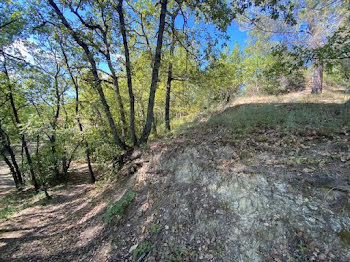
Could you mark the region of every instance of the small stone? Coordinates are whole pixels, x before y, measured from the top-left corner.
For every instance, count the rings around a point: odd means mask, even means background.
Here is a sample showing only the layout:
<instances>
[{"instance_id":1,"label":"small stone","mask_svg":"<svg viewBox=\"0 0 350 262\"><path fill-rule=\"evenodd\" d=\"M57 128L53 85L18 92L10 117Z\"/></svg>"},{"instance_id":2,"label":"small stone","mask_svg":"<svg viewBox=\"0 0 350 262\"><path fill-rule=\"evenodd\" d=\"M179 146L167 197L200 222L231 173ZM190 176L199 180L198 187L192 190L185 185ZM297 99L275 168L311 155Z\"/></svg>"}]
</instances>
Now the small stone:
<instances>
[{"instance_id":1,"label":"small stone","mask_svg":"<svg viewBox=\"0 0 350 262\"><path fill-rule=\"evenodd\" d=\"M138 244L134 244L136 245L131 246L129 250L129 253L132 253L138 246Z\"/></svg>"},{"instance_id":2,"label":"small stone","mask_svg":"<svg viewBox=\"0 0 350 262\"><path fill-rule=\"evenodd\" d=\"M165 227L166 230L169 230L169 226L167 224Z\"/></svg>"},{"instance_id":3,"label":"small stone","mask_svg":"<svg viewBox=\"0 0 350 262\"><path fill-rule=\"evenodd\" d=\"M314 218L310 217L306 219L312 223L315 223L316 221Z\"/></svg>"},{"instance_id":4,"label":"small stone","mask_svg":"<svg viewBox=\"0 0 350 262\"><path fill-rule=\"evenodd\" d=\"M326 259L326 255L322 253L317 257L321 260L325 260Z\"/></svg>"},{"instance_id":5,"label":"small stone","mask_svg":"<svg viewBox=\"0 0 350 262\"><path fill-rule=\"evenodd\" d=\"M220 214L221 215L225 213L221 210L216 210L216 214Z\"/></svg>"},{"instance_id":6,"label":"small stone","mask_svg":"<svg viewBox=\"0 0 350 262\"><path fill-rule=\"evenodd\" d=\"M204 258L208 259L212 259L215 257L211 254L208 254L204 256L206 257Z\"/></svg>"}]
</instances>

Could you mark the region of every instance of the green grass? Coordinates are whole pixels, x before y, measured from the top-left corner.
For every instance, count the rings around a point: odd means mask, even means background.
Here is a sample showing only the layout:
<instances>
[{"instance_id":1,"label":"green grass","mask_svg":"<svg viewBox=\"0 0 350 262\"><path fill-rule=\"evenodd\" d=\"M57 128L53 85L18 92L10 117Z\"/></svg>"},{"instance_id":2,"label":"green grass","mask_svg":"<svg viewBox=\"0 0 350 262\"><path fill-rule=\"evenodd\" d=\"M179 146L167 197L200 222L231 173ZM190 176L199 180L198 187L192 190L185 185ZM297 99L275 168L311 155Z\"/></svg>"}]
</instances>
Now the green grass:
<instances>
[{"instance_id":1,"label":"green grass","mask_svg":"<svg viewBox=\"0 0 350 262\"><path fill-rule=\"evenodd\" d=\"M104 220L106 224L115 223L119 223L119 222L124 215L126 211L129 206L134 200L136 198L136 194L134 191L130 190L125 193L120 200L115 203L110 203L107 209L106 215Z\"/></svg>"},{"instance_id":2,"label":"green grass","mask_svg":"<svg viewBox=\"0 0 350 262\"><path fill-rule=\"evenodd\" d=\"M134 248L133 252L134 256L137 258L144 254L145 253L151 250L151 243L147 241L142 242L135 250Z\"/></svg>"},{"instance_id":3,"label":"green grass","mask_svg":"<svg viewBox=\"0 0 350 262\"><path fill-rule=\"evenodd\" d=\"M266 128L280 128L288 130L294 130L304 128L319 128L333 131L350 124L350 109L349 105L341 104L307 104L301 103L299 104L250 104L237 106L227 109L223 112L215 115L210 118L207 123L210 127L217 126L221 126L226 128L248 132Z\"/></svg>"},{"instance_id":4,"label":"green grass","mask_svg":"<svg viewBox=\"0 0 350 262\"><path fill-rule=\"evenodd\" d=\"M28 192L15 192L7 194L5 197L0 200L0 220L3 220L8 218L14 214L29 207L31 207L35 205L46 204L45 200L46 201L44 192L36 193L31 190L26 191Z\"/></svg>"}]
</instances>

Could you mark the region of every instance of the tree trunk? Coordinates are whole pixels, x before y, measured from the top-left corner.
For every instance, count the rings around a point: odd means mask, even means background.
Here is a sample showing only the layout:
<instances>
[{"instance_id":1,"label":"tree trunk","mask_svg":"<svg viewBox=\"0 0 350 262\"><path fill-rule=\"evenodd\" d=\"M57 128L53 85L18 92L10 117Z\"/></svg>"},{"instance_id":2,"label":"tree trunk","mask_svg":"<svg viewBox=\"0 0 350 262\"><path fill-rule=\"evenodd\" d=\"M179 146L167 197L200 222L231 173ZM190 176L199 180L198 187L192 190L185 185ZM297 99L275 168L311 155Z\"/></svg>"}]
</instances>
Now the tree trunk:
<instances>
[{"instance_id":1,"label":"tree trunk","mask_svg":"<svg viewBox=\"0 0 350 262\"><path fill-rule=\"evenodd\" d=\"M105 55L110 72L111 71L113 83L114 88L119 108L120 115L122 124L122 137L126 138L125 137L127 133L127 124L125 116L125 112L124 107L120 93L119 85L117 76L111 61L109 44L108 43L107 36L105 31L103 31L103 35L106 51Z\"/></svg>"},{"instance_id":2,"label":"tree trunk","mask_svg":"<svg viewBox=\"0 0 350 262\"><path fill-rule=\"evenodd\" d=\"M323 83L323 65L321 64L319 64L314 66L313 80L313 84L311 93L314 94L318 94L322 93Z\"/></svg>"},{"instance_id":3,"label":"tree trunk","mask_svg":"<svg viewBox=\"0 0 350 262\"><path fill-rule=\"evenodd\" d=\"M88 143L85 138L85 137L83 133L83 126L81 123L79 115L79 87L77 82L75 78L74 77L68 62L68 59L65 52L63 48L63 46L61 46L63 55L65 60L70 77L74 85L75 89L75 96L76 94L75 101L75 112L76 118L80 133L82 134L82 139L84 143L85 149L86 158L88 166L90 178L90 183L95 183L96 179L92 168L90 156L90 151Z\"/></svg>"},{"instance_id":4,"label":"tree trunk","mask_svg":"<svg viewBox=\"0 0 350 262\"><path fill-rule=\"evenodd\" d=\"M48 193L46 183L43 179L43 175L41 169L42 171L42 166L40 160L39 152L40 142L40 136L38 133L37 137L36 146L36 156L37 166L39 170L39 179L41 184L41 188L44 192L46 197L46 199L50 200L51 198L51 197Z\"/></svg>"},{"instance_id":5,"label":"tree trunk","mask_svg":"<svg viewBox=\"0 0 350 262\"><path fill-rule=\"evenodd\" d=\"M170 54L170 61L168 67L168 72L166 89L165 106L165 126L167 131L171 131L170 120L170 104L171 88L172 78L173 66L173 62L175 46L175 37L174 32L175 28L175 21L177 13L176 13L172 15L171 26L171 35Z\"/></svg>"},{"instance_id":6,"label":"tree trunk","mask_svg":"<svg viewBox=\"0 0 350 262\"><path fill-rule=\"evenodd\" d=\"M124 50L126 66L127 81L129 97L130 111L130 130L133 143L134 147L138 144L137 139L135 131L135 100L133 92L132 81L132 77L131 66L129 50L127 36L126 32L125 21L123 11L123 0L119 0L118 3L117 7L117 11L119 16L120 24L120 30L122 34Z\"/></svg>"},{"instance_id":7,"label":"tree trunk","mask_svg":"<svg viewBox=\"0 0 350 262\"><path fill-rule=\"evenodd\" d=\"M1 152L1 154L5 162L8 166L12 175L15 185L17 189L20 189L20 184L21 184L18 180L17 174L14 167L11 162L6 156L4 152Z\"/></svg>"},{"instance_id":8,"label":"tree trunk","mask_svg":"<svg viewBox=\"0 0 350 262\"><path fill-rule=\"evenodd\" d=\"M61 101L61 96L59 91L58 82L58 77L60 70L59 66L56 67L57 70L55 76L54 75L55 80L55 84L56 104L56 110L54 118L51 124L52 130L53 128L53 133L51 137L50 136L51 149L54 159L54 172L57 180L61 179L60 178L59 167L58 158L56 154L57 153L56 146L56 136L57 124L60 113Z\"/></svg>"},{"instance_id":9,"label":"tree trunk","mask_svg":"<svg viewBox=\"0 0 350 262\"><path fill-rule=\"evenodd\" d=\"M152 126L154 136L157 137L158 136L157 131L157 118L158 117L154 116L154 120Z\"/></svg>"},{"instance_id":10,"label":"tree trunk","mask_svg":"<svg viewBox=\"0 0 350 262\"><path fill-rule=\"evenodd\" d=\"M5 152L3 151L7 151L9 154L11 159L10 163L13 167L14 173L16 176L16 180L17 180L19 184L23 185L24 183L21 172L17 163L16 158L11 146L10 140L8 136L5 132L1 127L1 124L0 126L0 139L2 140L3 148L3 149L2 153L5 158ZM11 169L10 165L9 168Z\"/></svg>"},{"instance_id":11,"label":"tree trunk","mask_svg":"<svg viewBox=\"0 0 350 262\"><path fill-rule=\"evenodd\" d=\"M114 119L113 118L109 106L107 102L101 85L101 81L98 74L96 63L90 50L88 46L81 38L73 29L66 19L61 11L58 7L53 0L47 0L52 7L64 26L67 28L77 44L82 48L87 57L90 64L90 70L93 76L94 80L94 88L97 90L107 118L114 140L117 146L124 150L128 149L125 144L120 138L118 134Z\"/></svg>"},{"instance_id":12,"label":"tree trunk","mask_svg":"<svg viewBox=\"0 0 350 262\"><path fill-rule=\"evenodd\" d=\"M159 26L157 42L154 64L152 71L152 75L150 91L147 112L147 117L144 129L140 139L140 144L147 142L151 129L154 119L154 108L155 96L159 74L159 69L161 61L161 51L163 43L163 36L165 25L167 6L168 0L161 0L161 11L159 21Z\"/></svg>"},{"instance_id":13,"label":"tree trunk","mask_svg":"<svg viewBox=\"0 0 350 262\"><path fill-rule=\"evenodd\" d=\"M122 125L122 136L125 140L125 138L127 134L127 124L126 120L124 107L120 93L118 79L116 75L115 71L110 60L111 59L107 59L107 63L111 72L112 76L113 84L117 100L119 107L120 114Z\"/></svg>"},{"instance_id":14,"label":"tree trunk","mask_svg":"<svg viewBox=\"0 0 350 262\"><path fill-rule=\"evenodd\" d=\"M16 160L15 155L10 145L6 148L6 152L7 150L9 154L13 165L16 173L17 175L18 182L23 185L24 183L22 176L22 174L20 170Z\"/></svg>"},{"instance_id":15,"label":"tree trunk","mask_svg":"<svg viewBox=\"0 0 350 262\"><path fill-rule=\"evenodd\" d=\"M39 192L39 184L38 184L36 179L32 161L24 134L21 134L22 148L23 146L24 150L27 160L32 180L32 182L35 188L35 191ZM5 64L4 69L5 67L5 74L8 82L9 94L9 98L14 117L15 121L18 126L18 128L21 128L21 124L16 106L15 105L12 88L10 81L10 80Z\"/></svg>"}]
</instances>

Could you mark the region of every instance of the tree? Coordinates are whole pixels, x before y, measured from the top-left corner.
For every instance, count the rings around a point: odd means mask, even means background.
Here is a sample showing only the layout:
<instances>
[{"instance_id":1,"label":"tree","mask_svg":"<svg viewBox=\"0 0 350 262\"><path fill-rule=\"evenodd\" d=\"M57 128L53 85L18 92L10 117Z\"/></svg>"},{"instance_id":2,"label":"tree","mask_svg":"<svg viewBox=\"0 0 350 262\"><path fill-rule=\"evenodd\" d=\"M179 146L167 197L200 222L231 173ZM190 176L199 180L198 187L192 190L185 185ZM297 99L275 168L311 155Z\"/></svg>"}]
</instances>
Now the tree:
<instances>
[{"instance_id":1,"label":"tree","mask_svg":"<svg viewBox=\"0 0 350 262\"><path fill-rule=\"evenodd\" d=\"M348 10L347 11L346 1L340 0L335 1L313 0L306 0L300 1L294 3L294 11L295 23L290 24L281 19L277 22L273 19L266 17L256 9L252 9L247 13L242 16L240 20L248 29L262 32L265 35L262 37L271 39L275 38L279 39L283 46L285 46L284 53L280 52L283 57L288 57L288 51L292 51L292 55L298 63L291 66L295 68L301 60L305 64L312 62L313 78L313 84L311 92L317 94L322 93L324 65L325 63L324 54L316 51L328 45L328 40L337 30L347 16Z\"/></svg>"}]
</instances>

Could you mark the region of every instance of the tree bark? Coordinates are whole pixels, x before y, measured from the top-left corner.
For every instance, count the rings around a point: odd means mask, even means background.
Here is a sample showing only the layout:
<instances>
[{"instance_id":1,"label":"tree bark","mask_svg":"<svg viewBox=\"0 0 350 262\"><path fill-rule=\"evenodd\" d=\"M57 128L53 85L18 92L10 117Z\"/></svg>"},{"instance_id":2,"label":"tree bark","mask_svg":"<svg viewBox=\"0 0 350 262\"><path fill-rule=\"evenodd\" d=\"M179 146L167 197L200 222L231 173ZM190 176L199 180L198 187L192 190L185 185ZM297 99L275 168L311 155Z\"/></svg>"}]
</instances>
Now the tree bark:
<instances>
[{"instance_id":1,"label":"tree bark","mask_svg":"<svg viewBox=\"0 0 350 262\"><path fill-rule=\"evenodd\" d=\"M161 11L159 21L159 26L157 42L154 64L152 71L152 75L150 91L147 112L147 116L145 126L142 134L140 140L140 144L147 142L151 129L154 118L154 108L155 96L159 74L159 69L161 61L161 51L163 43L163 36L164 32L168 0L160 0L161 6Z\"/></svg>"},{"instance_id":2,"label":"tree bark","mask_svg":"<svg viewBox=\"0 0 350 262\"><path fill-rule=\"evenodd\" d=\"M317 64L319 65L314 65L313 80L313 84L311 93L314 94L318 94L322 93L323 85L323 65L321 64Z\"/></svg>"},{"instance_id":3,"label":"tree bark","mask_svg":"<svg viewBox=\"0 0 350 262\"><path fill-rule=\"evenodd\" d=\"M171 33L170 54L170 61L168 67L168 72L166 88L165 107L165 126L167 131L171 131L170 120L170 104L171 88L172 78L173 66L173 62L175 46L175 37L174 32L175 28L175 21L177 13L176 11L176 13L172 15L171 26Z\"/></svg>"},{"instance_id":4,"label":"tree bark","mask_svg":"<svg viewBox=\"0 0 350 262\"><path fill-rule=\"evenodd\" d=\"M133 92L132 79L131 63L130 58L128 43L126 31L125 21L123 11L123 0L119 0L118 3L117 7L117 11L119 16L120 26L120 30L122 34L124 50L126 66L127 83L128 87L129 98L130 110L130 130L133 143L134 147L138 143L135 131L135 100Z\"/></svg>"},{"instance_id":5,"label":"tree bark","mask_svg":"<svg viewBox=\"0 0 350 262\"><path fill-rule=\"evenodd\" d=\"M52 130L53 128L53 133L51 137L50 135L51 151L52 152L54 159L54 172L57 180L61 179L60 178L59 167L58 158L56 155L57 150L56 149L56 136L57 124L60 113L61 100L61 96L59 91L58 82L58 77L60 69L58 65L56 68L57 70L54 77L55 81L55 85L56 103L56 110L54 118L51 124Z\"/></svg>"}]
</instances>

